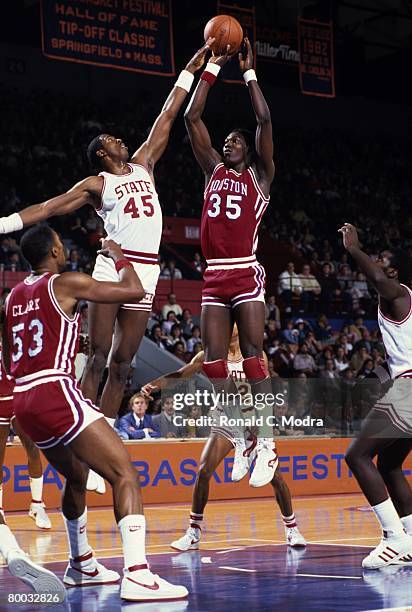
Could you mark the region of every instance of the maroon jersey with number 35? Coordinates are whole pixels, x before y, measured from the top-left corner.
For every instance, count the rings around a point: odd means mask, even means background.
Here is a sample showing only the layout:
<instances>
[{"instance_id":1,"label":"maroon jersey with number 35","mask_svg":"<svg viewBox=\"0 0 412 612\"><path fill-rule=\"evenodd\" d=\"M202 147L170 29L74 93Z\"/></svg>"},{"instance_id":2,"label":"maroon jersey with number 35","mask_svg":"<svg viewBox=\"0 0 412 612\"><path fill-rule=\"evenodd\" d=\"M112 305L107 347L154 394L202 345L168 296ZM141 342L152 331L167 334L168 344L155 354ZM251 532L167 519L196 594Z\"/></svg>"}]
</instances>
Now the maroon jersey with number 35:
<instances>
[{"instance_id":1,"label":"maroon jersey with number 35","mask_svg":"<svg viewBox=\"0 0 412 612\"><path fill-rule=\"evenodd\" d=\"M245 264L255 260L255 254L258 243L258 229L269 200L262 192L252 167L248 167L241 173L225 167L223 163L219 163L215 168L205 190L201 224L201 242L203 254L208 263L217 263L221 260L233 259L238 261L232 263Z\"/></svg>"}]
</instances>

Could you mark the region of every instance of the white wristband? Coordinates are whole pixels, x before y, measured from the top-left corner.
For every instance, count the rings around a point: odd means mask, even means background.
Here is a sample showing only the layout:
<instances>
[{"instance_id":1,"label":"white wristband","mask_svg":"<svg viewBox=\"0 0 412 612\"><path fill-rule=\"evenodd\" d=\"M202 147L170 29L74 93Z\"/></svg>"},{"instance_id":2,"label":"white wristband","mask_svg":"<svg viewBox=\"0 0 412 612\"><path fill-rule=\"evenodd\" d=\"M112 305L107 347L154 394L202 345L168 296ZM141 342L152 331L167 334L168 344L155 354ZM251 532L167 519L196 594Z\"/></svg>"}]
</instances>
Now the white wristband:
<instances>
[{"instance_id":1,"label":"white wristband","mask_svg":"<svg viewBox=\"0 0 412 612\"><path fill-rule=\"evenodd\" d=\"M215 76L217 77L221 69L221 66L215 63L210 62L206 64L205 70L211 73Z\"/></svg>"},{"instance_id":2,"label":"white wristband","mask_svg":"<svg viewBox=\"0 0 412 612\"><path fill-rule=\"evenodd\" d=\"M191 87L193 83L194 77L194 75L190 72L186 70L182 70L180 73L175 85L182 88L188 92L190 92Z\"/></svg>"},{"instance_id":3,"label":"white wristband","mask_svg":"<svg viewBox=\"0 0 412 612\"><path fill-rule=\"evenodd\" d=\"M249 81L253 80L257 81L255 70L251 69L248 69L243 75L244 80L246 84L247 86L249 82Z\"/></svg>"},{"instance_id":4,"label":"white wristband","mask_svg":"<svg viewBox=\"0 0 412 612\"><path fill-rule=\"evenodd\" d=\"M6 234L21 230L23 227L23 223L21 218L18 213L12 213L14 214L7 216L9 217L4 217L0 218L0 234Z\"/></svg>"}]
</instances>

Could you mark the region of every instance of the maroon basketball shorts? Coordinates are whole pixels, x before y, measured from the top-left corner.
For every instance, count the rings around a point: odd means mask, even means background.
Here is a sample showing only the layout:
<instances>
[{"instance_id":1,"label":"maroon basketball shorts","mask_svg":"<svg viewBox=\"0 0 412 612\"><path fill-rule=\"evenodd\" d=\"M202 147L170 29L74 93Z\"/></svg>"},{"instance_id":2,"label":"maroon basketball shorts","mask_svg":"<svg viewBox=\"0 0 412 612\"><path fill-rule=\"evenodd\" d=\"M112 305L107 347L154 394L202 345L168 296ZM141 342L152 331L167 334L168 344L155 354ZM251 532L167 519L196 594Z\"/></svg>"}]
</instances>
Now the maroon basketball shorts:
<instances>
[{"instance_id":1,"label":"maroon basketball shorts","mask_svg":"<svg viewBox=\"0 0 412 612\"><path fill-rule=\"evenodd\" d=\"M16 380L13 403L14 413L21 427L40 449L46 449L61 443L67 445L89 425L95 421L103 417L103 413L89 400L85 399L74 378L57 370L45 370Z\"/></svg>"},{"instance_id":2,"label":"maroon basketball shorts","mask_svg":"<svg viewBox=\"0 0 412 612\"><path fill-rule=\"evenodd\" d=\"M232 308L246 302L258 301L265 302L265 269L258 263L244 268L240 267L230 269L211 266L208 266L204 274L204 283L202 293L202 306L213 305Z\"/></svg>"},{"instance_id":3,"label":"maroon basketball shorts","mask_svg":"<svg viewBox=\"0 0 412 612\"><path fill-rule=\"evenodd\" d=\"M12 418L14 414L13 401L13 396L0 396L0 426L6 426L10 427L10 423Z\"/></svg>"}]
</instances>

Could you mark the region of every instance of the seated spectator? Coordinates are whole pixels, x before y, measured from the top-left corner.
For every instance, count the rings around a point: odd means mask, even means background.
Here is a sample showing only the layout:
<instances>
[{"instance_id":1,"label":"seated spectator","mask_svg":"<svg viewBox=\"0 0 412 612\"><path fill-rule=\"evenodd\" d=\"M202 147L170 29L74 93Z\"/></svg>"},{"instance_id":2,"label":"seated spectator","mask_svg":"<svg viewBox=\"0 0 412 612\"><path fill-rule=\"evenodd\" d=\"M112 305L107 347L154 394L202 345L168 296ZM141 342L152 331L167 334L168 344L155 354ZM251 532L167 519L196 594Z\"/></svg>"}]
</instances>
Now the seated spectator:
<instances>
[{"instance_id":1,"label":"seated spectator","mask_svg":"<svg viewBox=\"0 0 412 612\"><path fill-rule=\"evenodd\" d=\"M68 262L67 260L66 270L69 271L82 271L81 260L80 255L77 249L72 249L70 252Z\"/></svg>"},{"instance_id":2,"label":"seated spectator","mask_svg":"<svg viewBox=\"0 0 412 612\"><path fill-rule=\"evenodd\" d=\"M368 353L366 347L360 346L358 350L354 352L351 358L350 363L350 367L358 374L360 370L364 364L366 360L371 358L370 354Z\"/></svg>"},{"instance_id":3,"label":"seated spectator","mask_svg":"<svg viewBox=\"0 0 412 612\"><path fill-rule=\"evenodd\" d=\"M305 342L307 333L310 329L310 325L308 321L301 319L303 318L299 318L295 320L295 325L298 331L299 336L298 337L298 343L301 344Z\"/></svg>"},{"instance_id":4,"label":"seated spectator","mask_svg":"<svg viewBox=\"0 0 412 612\"><path fill-rule=\"evenodd\" d=\"M201 330L200 332L200 327L195 325L192 330L192 336L187 340L186 347L188 352L193 353L194 349L197 344L201 344L202 341L200 336Z\"/></svg>"},{"instance_id":5,"label":"seated spectator","mask_svg":"<svg viewBox=\"0 0 412 612\"><path fill-rule=\"evenodd\" d=\"M307 344L303 343L297 353L294 360L293 365L294 370L298 372L304 373L310 376L314 375L316 368L315 360L309 353Z\"/></svg>"},{"instance_id":6,"label":"seated spectator","mask_svg":"<svg viewBox=\"0 0 412 612\"><path fill-rule=\"evenodd\" d=\"M162 319L166 319L169 311L173 311L178 317L182 315L182 310L181 306L177 303L176 299L176 295L173 293L169 293L168 295L167 302L162 308Z\"/></svg>"},{"instance_id":7,"label":"seated spectator","mask_svg":"<svg viewBox=\"0 0 412 612\"><path fill-rule=\"evenodd\" d=\"M337 276L337 278L341 291L346 291L351 292L353 285L353 275L351 270L348 264L345 264L340 266Z\"/></svg>"},{"instance_id":8,"label":"seated spectator","mask_svg":"<svg viewBox=\"0 0 412 612\"><path fill-rule=\"evenodd\" d=\"M294 358L294 355L289 346L286 342L282 342L276 352L272 355L272 359L274 370L278 373L280 377L288 378L291 372Z\"/></svg>"},{"instance_id":9,"label":"seated spectator","mask_svg":"<svg viewBox=\"0 0 412 612\"><path fill-rule=\"evenodd\" d=\"M156 438L160 437L159 427L154 423L151 415L147 415L146 412L148 405L147 400L142 393L136 393L129 399L129 407L131 412L120 418L117 428L120 437L125 440L137 440L147 438Z\"/></svg>"},{"instance_id":10,"label":"seated spectator","mask_svg":"<svg viewBox=\"0 0 412 612\"><path fill-rule=\"evenodd\" d=\"M356 342L354 346L354 350L356 351L362 346L366 348L368 353L371 353L373 346L371 335L368 329L366 328L362 328L361 333L361 339Z\"/></svg>"},{"instance_id":11,"label":"seated spectator","mask_svg":"<svg viewBox=\"0 0 412 612\"><path fill-rule=\"evenodd\" d=\"M164 260L160 260L159 265L160 268L159 279L169 279L170 277L170 273L166 266L166 262Z\"/></svg>"},{"instance_id":12,"label":"seated spectator","mask_svg":"<svg viewBox=\"0 0 412 612\"><path fill-rule=\"evenodd\" d=\"M182 341L180 340L174 345L170 351L171 352L178 358L185 362L186 358L186 352L185 347ZM191 354L189 352L189 362L190 360L190 356Z\"/></svg>"},{"instance_id":13,"label":"seated spectator","mask_svg":"<svg viewBox=\"0 0 412 612\"><path fill-rule=\"evenodd\" d=\"M374 368L374 364L373 359L370 358L365 360L358 373L358 378L364 378L371 374Z\"/></svg>"},{"instance_id":14,"label":"seated spectator","mask_svg":"<svg viewBox=\"0 0 412 612\"><path fill-rule=\"evenodd\" d=\"M176 267L175 260L170 260L167 265L167 266L162 269L162 278L166 279L169 278L173 279L178 280L182 279L182 273L180 269Z\"/></svg>"},{"instance_id":15,"label":"seated spectator","mask_svg":"<svg viewBox=\"0 0 412 612\"><path fill-rule=\"evenodd\" d=\"M185 351L187 350L186 346L186 342L182 335L182 331L180 325L175 323L172 327L169 335L167 341L167 348L171 351L177 343L181 343L183 346L183 350Z\"/></svg>"},{"instance_id":16,"label":"seated spectator","mask_svg":"<svg viewBox=\"0 0 412 612\"><path fill-rule=\"evenodd\" d=\"M172 310L167 313L167 317L165 321L163 321L161 328L162 329L162 333L166 336L170 336L172 328L175 324L179 324L179 321L174 311Z\"/></svg>"},{"instance_id":17,"label":"seated spectator","mask_svg":"<svg viewBox=\"0 0 412 612\"><path fill-rule=\"evenodd\" d=\"M347 334L341 333L338 338L336 342L336 348L340 348L339 347L343 348L345 356L348 356L351 351L353 350L353 346L348 340Z\"/></svg>"},{"instance_id":18,"label":"seated spectator","mask_svg":"<svg viewBox=\"0 0 412 612\"><path fill-rule=\"evenodd\" d=\"M287 264L287 269L279 275L278 284L278 292L282 299L285 305L285 312L290 313L292 309L292 297L295 295L300 296L302 292L302 287L300 277L296 274L294 264L292 261Z\"/></svg>"},{"instance_id":19,"label":"seated spectator","mask_svg":"<svg viewBox=\"0 0 412 612\"><path fill-rule=\"evenodd\" d=\"M166 350L166 347L167 337L162 334L161 326L159 324L155 324L152 328L149 338L154 342L155 342L159 349Z\"/></svg>"},{"instance_id":20,"label":"seated spectator","mask_svg":"<svg viewBox=\"0 0 412 612\"><path fill-rule=\"evenodd\" d=\"M266 320L274 320L276 323L276 327L280 329L280 312L279 308L276 303L276 299L274 295L273 295L268 298L265 307L265 312Z\"/></svg>"},{"instance_id":21,"label":"seated spectator","mask_svg":"<svg viewBox=\"0 0 412 612\"><path fill-rule=\"evenodd\" d=\"M204 267L202 263L202 259L200 253L196 252L194 255L194 258L192 264L193 268L200 274L203 274L203 269Z\"/></svg>"},{"instance_id":22,"label":"seated spectator","mask_svg":"<svg viewBox=\"0 0 412 612\"><path fill-rule=\"evenodd\" d=\"M324 342L330 339L332 335L332 329L327 318L325 314L322 314L318 316L316 321L314 325L314 331L316 339L322 342Z\"/></svg>"},{"instance_id":23,"label":"seated spectator","mask_svg":"<svg viewBox=\"0 0 412 612\"><path fill-rule=\"evenodd\" d=\"M326 365L327 361L333 360L333 353L331 348L330 347L326 347L322 352L323 353L318 354L315 360L316 363L320 371L326 368Z\"/></svg>"},{"instance_id":24,"label":"seated spectator","mask_svg":"<svg viewBox=\"0 0 412 612\"><path fill-rule=\"evenodd\" d=\"M332 271L329 263L323 263L322 270L319 280L321 290L319 303L320 309L328 314L332 313L332 306L336 298L342 297L343 302L342 306L344 311L348 312L352 307L352 301L349 293L341 291L338 281Z\"/></svg>"},{"instance_id":25,"label":"seated spectator","mask_svg":"<svg viewBox=\"0 0 412 612\"><path fill-rule=\"evenodd\" d=\"M353 306L354 310L358 310L360 314L364 314L368 311L371 299L371 293L370 295L368 284L365 275L361 272L356 273L356 279L353 283L352 293L353 301Z\"/></svg>"},{"instance_id":26,"label":"seated spectator","mask_svg":"<svg viewBox=\"0 0 412 612\"><path fill-rule=\"evenodd\" d=\"M339 374L336 370L335 368L333 359L326 359L325 368L321 370L319 376L324 379L339 379Z\"/></svg>"},{"instance_id":27,"label":"seated spectator","mask_svg":"<svg viewBox=\"0 0 412 612\"><path fill-rule=\"evenodd\" d=\"M297 344L298 342L299 336L299 332L296 328L292 320L289 320L286 325L286 330L285 328L282 332L282 337L285 342L289 344Z\"/></svg>"},{"instance_id":28,"label":"seated spectator","mask_svg":"<svg viewBox=\"0 0 412 612\"><path fill-rule=\"evenodd\" d=\"M190 438L204 438L208 436L210 432L210 428L206 426L202 425L194 424L193 425L188 422L185 427L186 429L185 437ZM196 420L202 416L202 412L200 406L191 406L187 418Z\"/></svg>"},{"instance_id":29,"label":"seated spectator","mask_svg":"<svg viewBox=\"0 0 412 612\"><path fill-rule=\"evenodd\" d=\"M305 312L312 311L314 307L315 297L321 294L321 288L319 283L315 276L311 274L310 265L306 264L302 267L302 272L300 275L300 279L302 287L301 304L301 312Z\"/></svg>"},{"instance_id":30,"label":"seated spectator","mask_svg":"<svg viewBox=\"0 0 412 612\"><path fill-rule=\"evenodd\" d=\"M174 422L175 411L173 397L163 395L161 402L162 406L160 414L153 416L153 422L160 434L160 437L167 438L177 438L185 436L185 428L182 426L177 426Z\"/></svg>"},{"instance_id":31,"label":"seated spectator","mask_svg":"<svg viewBox=\"0 0 412 612\"><path fill-rule=\"evenodd\" d=\"M14 272L26 271L30 269L17 250L9 252L8 261L5 267L7 271L8 270Z\"/></svg>"},{"instance_id":32,"label":"seated spectator","mask_svg":"<svg viewBox=\"0 0 412 612\"><path fill-rule=\"evenodd\" d=\"M334 365L336 369L338 372L342 372L348 368L349 368L349 362L347 357L346 356L344 348L341 346L337 346L336 350L336 354L334 358Z\"/></svg>"},{"instance_id":33,"label":"seated spectator","mask_svg":"<svg viewBox=\"0 0 412 612\"><path fill-rule=\"evenodd\" d=\"M187 339L191 336L193 327L194 326L190 309L187 308L183 310L180 326L181 325L182 332L185 339Z\"/></svg>"},{"instance_id":34,"label":"seated spectator","mask_svg":"<svg viewBox=\"0 0 412 612\"><path fill-rule=\"evenodd\" d=\"M320 342L316 340L314 332L311 330L309 330L306 335L305 342L307 344L308 348L308 352L314 357L322 350L322 346Z\"/></svg>"}]
</instances>

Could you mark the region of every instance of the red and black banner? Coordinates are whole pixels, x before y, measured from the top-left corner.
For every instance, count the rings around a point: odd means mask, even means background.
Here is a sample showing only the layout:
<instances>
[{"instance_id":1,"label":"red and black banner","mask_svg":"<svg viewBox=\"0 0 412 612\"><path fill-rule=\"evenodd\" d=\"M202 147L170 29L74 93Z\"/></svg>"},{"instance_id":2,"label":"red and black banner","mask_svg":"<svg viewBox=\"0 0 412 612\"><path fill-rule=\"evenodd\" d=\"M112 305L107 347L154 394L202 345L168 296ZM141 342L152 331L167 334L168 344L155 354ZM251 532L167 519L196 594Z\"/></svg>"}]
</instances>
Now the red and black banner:
<instances>
[{"instance_id":1,"label":"red and black banner","mask_svg":"<svg viewBox=\"0 0 412 612\"><path fill-rule=\"evenodd\" d=\"M334 69L333 54L333 27L331 22L325 23L302 19L298 19L298 36L300 60L299 67L300 85L302 93L309 95L324 97L335 97Z\"/></svg>"},{"instance_id":2,"label":"red and black banner","mask_svg":"<svg viewBox=\"0 0 412 612\"><path fill-rule=\"evenodd\" d=\"M154 0L149 2L136 0L120 0L85 2L81 0L41 0L42 49L45 56L56 59L165 76L175 76L173 46L171 0Z\"/></svg>"}]
</instances>

